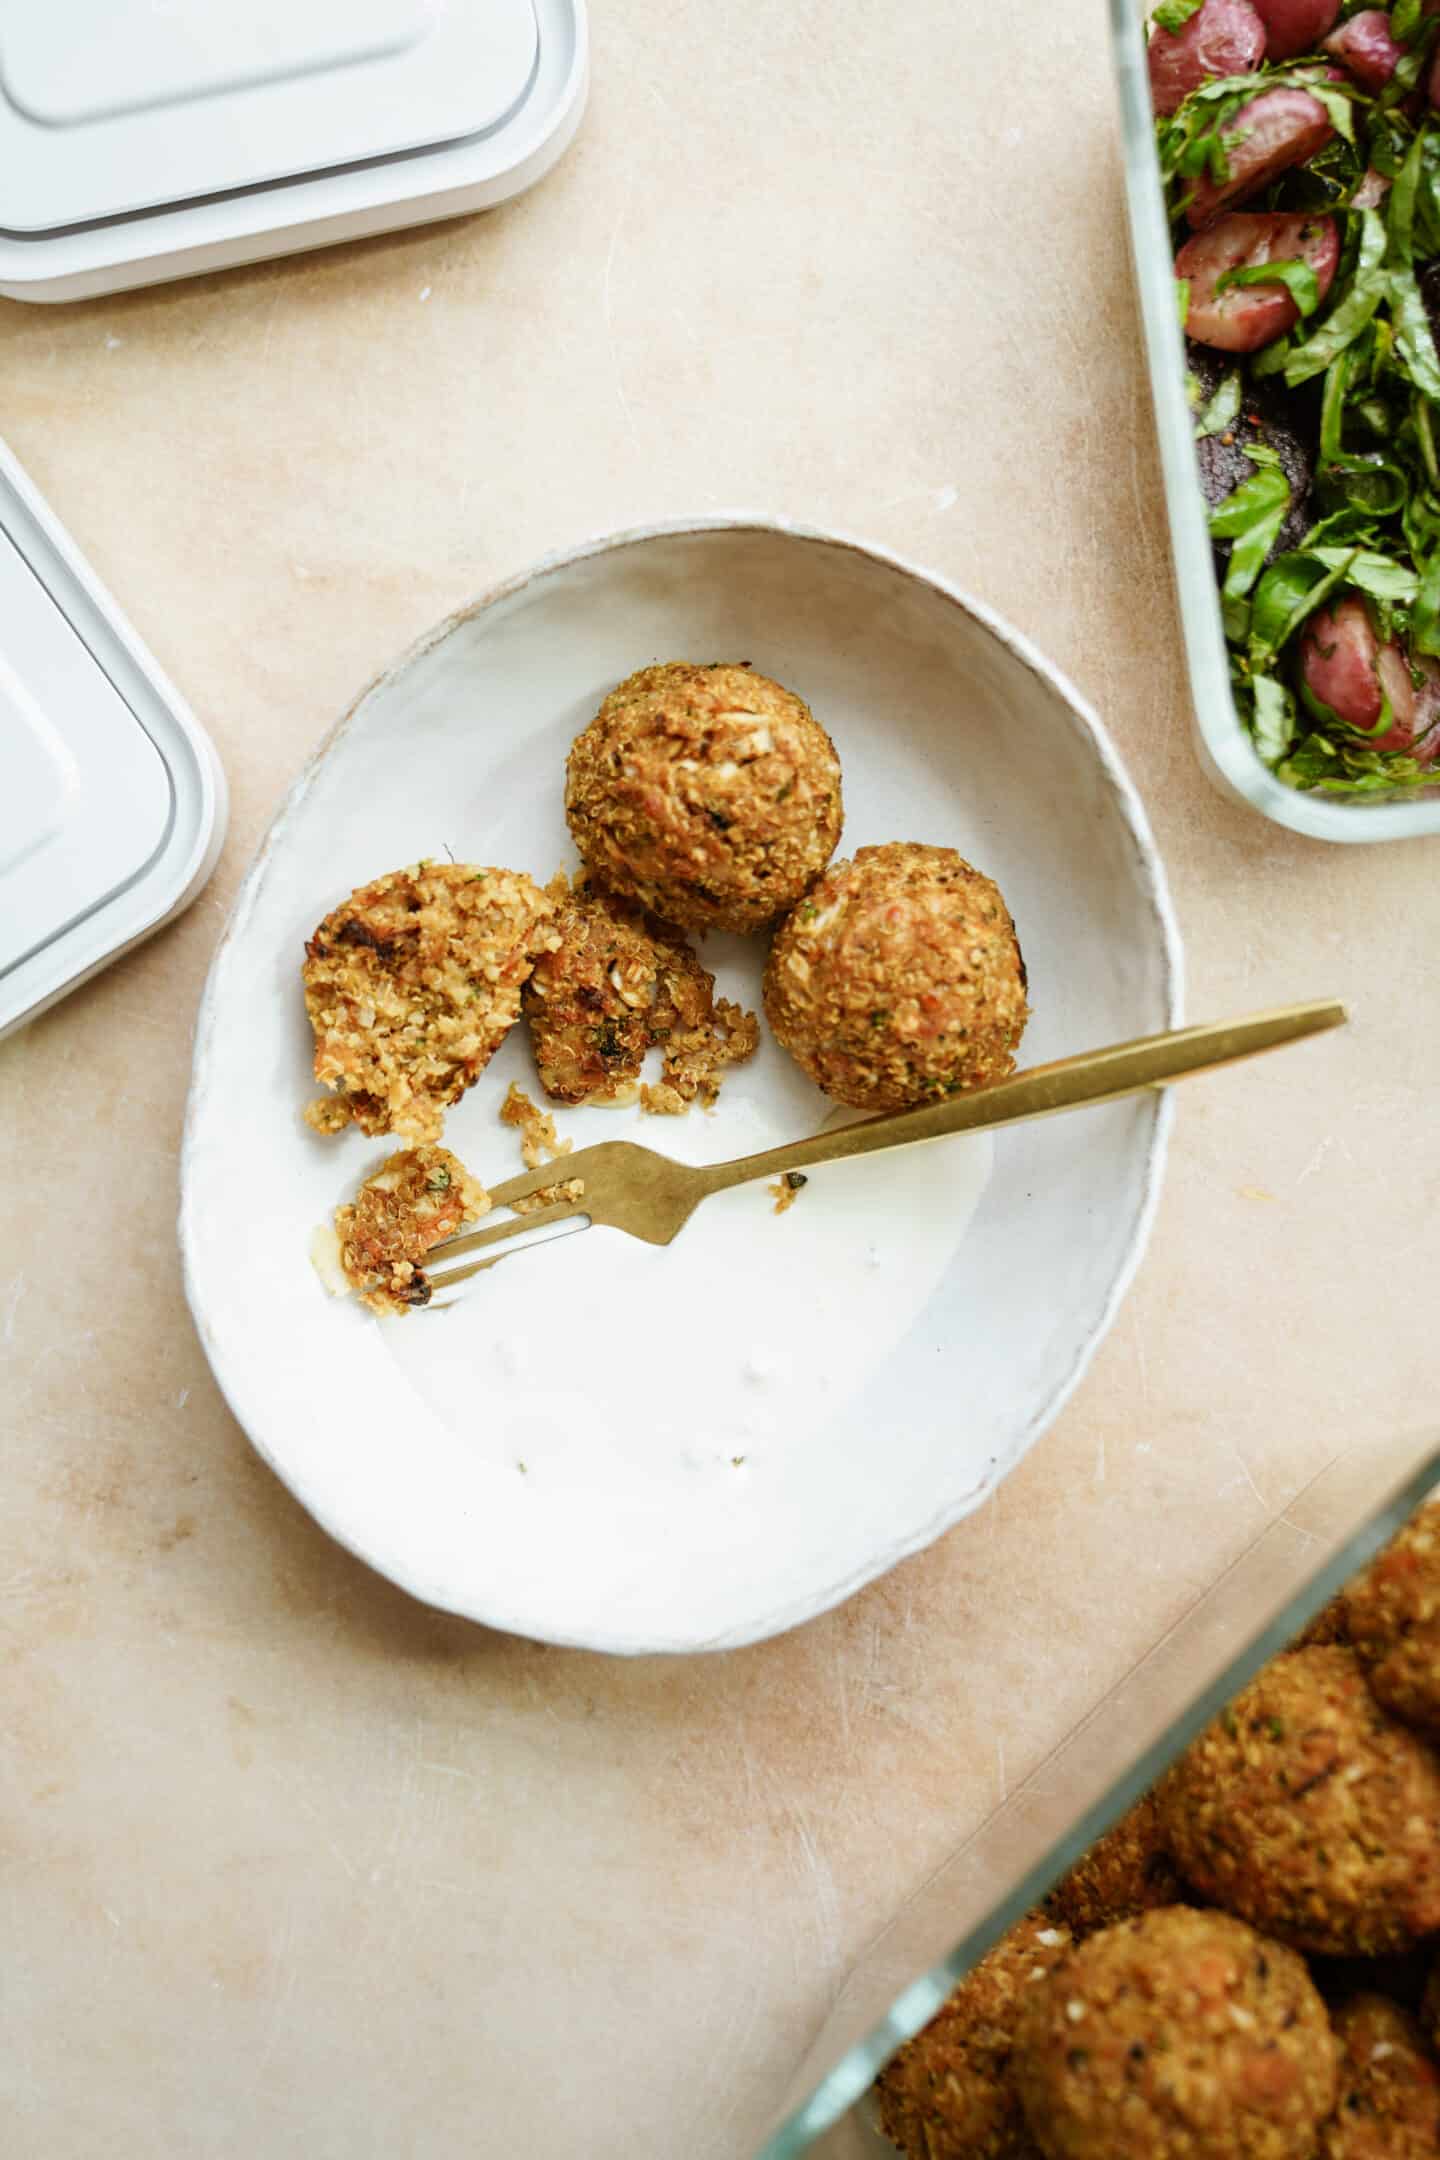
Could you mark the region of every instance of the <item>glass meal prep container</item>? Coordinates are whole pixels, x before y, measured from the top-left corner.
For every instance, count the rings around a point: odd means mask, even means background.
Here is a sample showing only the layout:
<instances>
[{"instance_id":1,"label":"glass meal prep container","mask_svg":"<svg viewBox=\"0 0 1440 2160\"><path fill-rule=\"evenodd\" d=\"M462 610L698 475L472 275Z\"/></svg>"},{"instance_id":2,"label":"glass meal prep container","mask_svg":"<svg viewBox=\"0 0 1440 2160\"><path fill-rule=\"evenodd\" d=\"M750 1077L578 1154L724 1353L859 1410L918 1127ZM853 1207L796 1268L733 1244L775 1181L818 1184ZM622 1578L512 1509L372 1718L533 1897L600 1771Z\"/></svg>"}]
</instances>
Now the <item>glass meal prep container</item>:
<instances>
[{"instance_id":1,"label":"glass meal prep container","mask_svg":"<svg viewBox=\"0 0 1440 2160\"><path fill-rule=\"evenodd\" d=\"M1174 257L1156 149L1146 49L1147 0L1109 0L1112 53L1118 86L1129 232L1160 452L1175 581L1191 691L1194 742L1203 769L1219 789L1291 831L1333 842L1372 842L1440 833L1440 787L1343 799L1296 791L1276 778L1256 751L1234 705L1207 515L1197 473L1193 418L1185 394L1186 358L1175 298Z\"/></svg>"},{"instance_id":2,"label":"glass meal prep container","mask_svg":"<svg viewBox=\"0 0 1440 2160\"><path fill-rule=\"evenodd\" d=\"M850 1974L792 2083L781 2121L756 2160L896 2160L896 2149L878 2130L872 2081L898 2048L927 2025L960 1979L1066 1875L1105 1830L1117 1822L1264 1664L1286 1647L1440 1485L1440 1432L1352 1446L1305 1488L1187 1613L903 1908Z\"/></svg>"}]
</instances>

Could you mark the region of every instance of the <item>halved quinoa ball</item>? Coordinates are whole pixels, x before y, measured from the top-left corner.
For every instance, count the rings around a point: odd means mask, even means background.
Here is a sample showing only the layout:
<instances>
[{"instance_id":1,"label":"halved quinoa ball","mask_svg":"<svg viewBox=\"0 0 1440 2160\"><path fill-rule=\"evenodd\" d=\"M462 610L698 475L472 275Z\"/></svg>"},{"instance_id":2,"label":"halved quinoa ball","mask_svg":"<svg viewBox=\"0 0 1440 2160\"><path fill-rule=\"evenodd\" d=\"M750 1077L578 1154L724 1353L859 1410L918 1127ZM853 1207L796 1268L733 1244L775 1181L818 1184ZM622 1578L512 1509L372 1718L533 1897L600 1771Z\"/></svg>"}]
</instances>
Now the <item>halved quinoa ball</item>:
<instances>
[{"instance_id":1,"label":"halved quinoa ball","mask_svg":"<svg viewBox=\"0 0 1440 2160\"><path fill-rule=\"evenodd\" d=\"M1351 1643L1365 1665L1372 1691L1395 1715L1434 1734L1440 1734L1440 1503L1430 1502L1418 1512L1343 1596Z\"/></svg>"},{"instance_id":2,"label":"halved quinoa ball","mask_svg":"<svg viewBox=\"0 0 1440 2160\"><path fill-rule=\"evenodd\" d=\"M1042 1982L1069 1945L1068 1933L1037 1914L1020 1923L959 1985L929 2026L899 2051L876 2082L883 2131L910 2160L1031 2160L1039 2151L1028 2131L1008 2072L1015 2030L1026 1994Z\"/></svg>"},{"instance_id":3,"label":"halved quinoa ball","mask_svg":"<svg viewBox=\"0 0 1440 2160\"><path fill-rule=\"evenodd\" d=\"M424 1142L440 1138L444 1110L474 1083L519 1015L522 987L539 956L555 946L554 905L527 875L507 870L424 862L363 885L328 915L308 942L302 973L306 1005L315 1037L314 1077L337 1094L310 1104L304 1115L318 1131L338 1132L351 1120L372 1136L394 1132Z\"/></svg>"},{"instance_id":4,"label":"halved quinoa ball","mask_svg":"<svg viewBox=\"0 0 1440 2160\"><path fill-rule=\"evenodd\" d=\"M683 1114L697 1097L708 1107L717 1098L724 1069L752 1057L760 1039L757 1017L715 993L714 979L679 935L668 931L634 904L583 884L572 892L556 891L558 945L537 964L522 997L541 1083L552 1100L568 1104L628 1102L639 1094L643 1107L664 1114ZM654 1087L639 1084L643 1062L652 1045L662 1052L662 1080Z\"/></svg>"},{"instance_id":5,"label":"halved quinoa ball","mask_svg":"<svg viewBox=\"0 0 1440 2160\"><path fill-rule=\"evenodd\" d=\"M1324 2006L1300 1958L1225 1914L1170 1906L1097 1933L1062 1957L1023 2004L1011 2068L1030 2129L1047 2160L1311 2160L1318 2126L1331 2111L1335 2095L1335 2049Z\"/></svg>"},{"instance_id":6,"label":"halved quinoa ball","mask_svg":"<svg viewBox=\"0 0 1440 2160\"><path fill-rule=\"evenodd\" d=\"M1339 2050L1339 2091L1334 2114L1321 2130L1316 2160L1432 2160L1440 2151L1440 2074L1414 2018L1384 1996L1368 1993L1353 1998L1332 2019Z\"/></svg>"},{"instance_id":7,"label":"halved quinoa ball","mask_svg":"<svg viewBox=\"0 0 1440 2160\"><path fill-rule=\"evenodd\" d=\"M335 1227L342 1273L363 1304L377 1314L402 1313L430 1302L431 1287L420 1264L428 1253L489 1210L489 1195L453 1154L441 1147L422 1145L395 1153L361 1185L354 1201L335 1210Z\"/></svg>"},{"instance_id":8,"label":"halved quinoa ball","mask_svg":"<svg viewBox=\"0 0 1440 2160\"><path fill-rule=\"evenodd\" d=\"M837 846L843 817L840 767L833 743L799 696L743 665L671 663L644 668L616 687L572 746L567 765L566 810L572 834L586 868L601 885L634 900L666 922L696 930L755 931L789 909L817 878Z\"/></svg>"},{"instance_id":9,"label":"halved quinoa ball","mask_svg":"<svg viewBox=\"0 0 1440 2160\"><path fill-rule=\"evenodd\" d=\"M1155 1796L1149 1792L1116 1825L1103 1834L1046 1898L1046 1909L1079 1940L1098 1930L1147 1911L1184 1901L1182 1880L1164 1844Z\"/></svg>"},{"instance_id":10,"label":"halved quinoa ball","mask_svg":"<svg viewBox=\"0 0 1440 2160\"><path fill-rule=\"evenodd\" d=\"M1339 1645L1300 1650L1274 1659L1191 1746L1157 1788L1162 1825L1170 1850L1197 1891L1298 1948L1321 1954L1372 1956L1405 1949L1440 1927L1440 1764L1421 1740L1375 1702L1354 1651Z\"/></svg>"},{"instance_id":11,"label":"halved quinoa ball","mask_svg":"<svg viewBox=\"0 0 1440 2160\"><path fill-rule=\"evenodd\" d=\"M989 1084L1010 1074L1028 1015L1026 972L1013 921L997 885L951 848L899 842L859 849L853 861L836 862L780 927L765 976L765 1008L777 1038L826 1094L853 1107L878 1111L901 1109Z\"/></svg>"}]
</instances>

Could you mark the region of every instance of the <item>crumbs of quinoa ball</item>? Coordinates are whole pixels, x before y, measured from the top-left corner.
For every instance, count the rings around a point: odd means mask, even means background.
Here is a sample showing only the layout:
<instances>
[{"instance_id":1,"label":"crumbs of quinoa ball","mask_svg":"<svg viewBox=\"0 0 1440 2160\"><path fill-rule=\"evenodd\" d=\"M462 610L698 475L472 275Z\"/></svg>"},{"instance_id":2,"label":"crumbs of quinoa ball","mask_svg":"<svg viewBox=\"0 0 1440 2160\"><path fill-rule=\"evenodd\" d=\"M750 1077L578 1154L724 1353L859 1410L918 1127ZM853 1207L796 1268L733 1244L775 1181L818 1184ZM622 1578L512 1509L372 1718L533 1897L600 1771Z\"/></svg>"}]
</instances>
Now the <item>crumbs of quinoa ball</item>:
<instances>
[{"instance_id":1,"label":"crumbs of quinoa ball","mask_svg":"<svg viewBox=\"0 0 1440 2160\"><path fill-rule=\"evenodd\" d=\"M1331 2019L1339 2048L1339 2090L1334 2113L1321 2130L1316 2160L1432 2160L1440 2151L1440 2073L1415 2019L1394 2002L1373 1992L1356 1996Z\"/></svg>"},{"instance_id":2,"label":"crumbs of quinoa ball","mask_svg":"<svg viewBox=\"0 0 1440 2160\"><path fill-rule=\"evenodd\" d=\"M1440 1735L1440 1502L1430 1502L1415 1515L1357 1581L1346 1588L1344 1606L1351 1641L1366 1668L1372 1692L1392 1713L1433 1735Z\"/></svg>"},{"instance_id":3,"label":"crumbs of quinoa ball","mask_svg":"<svg viewBox=\"0 0 1440 2160\"><path fill-rule=\"evenodd\" d=\"M336 1209L334 1221L343 1276L367 1308L379 1315L403 1313L429 1303L431 1288L421 1264L428 1253L489 1211L489 1196L454 1155L442 1147L424 1144L395 1153L361 1185L354 1201Z\"/></svg>"},{"instance_id":4,"label":"crumbs of quinoa ball","mask_svg":"<svg viewBox=\"0 0 1440 2160\"><path fill-rule=\"evenodd\" d=\"M808 1178L802 1173L792 1171L781 1175L766 1186L773 1198L773 1213L778 1216L787 1213L795 1203L800 1193L808 1183Z\"/></svg>"},{"instance_id":5,"label":"crumbs of quinoa ball","mask_svg":"<svg viewBox=\"0 0 1440 2160\"><path fill-rule=\"evenodd\" d=\"M1328 1955L1378 1955L1407 1948L1440 1927L1440 1764L1421 1740L1374 1701L1354 1651L1338 1645L1295 1650L1272 1661L1190 1747L1157 1788L1165 1840L1185 1875L1203 1895L1299 1949Z\"/></svg>"},{"instance_id":6,"label":"crumbs of quinoa ball","mask_svg":"<svg viewBox=\"0 0 1440 2160\"><path fill-rule=\"evenodd\" d=\"M765 1008L779 1042L831 1099L863 1110L899 1110L989 1084L1010 1075L1028 1015L1026 972L1011 915L996 884L952 849L909 842L861 848L853 860L835 863L783 924L772 947L764 984Z\"/></svg>"},{"instance_id":7,"label":"crumbs of quinoa ball","mask_svg":"<svg viewBox=\"0 0 1440 2160\"><path fill-rule=\"evenodd\" d=\"M571 891L562 877L549 888L558 905L556 948L539 962L522 996L537 1066L546 1093L559 1103L623 1104L639 1098L644 1109L662 1114L684 1114L697 1097L707 1109L717 1098L724 1069L752 1057L760 1039L756 1017L715 993L714 979L683 940L633 904L581 882ZM641 1086L642 1061L653 1046L662 1052L662 1080L654 1086Z\"/></svg>"},{"instance_id":8,"label":"crumbs of quinoa ball","mask_svg":"<svg viewBox=\"0 0 1440 2160\"><path fill-rule=\"evenodd\" d=\"M553 1115L542 1110L517 1083L511 1083L500 1109L500 1122L520 1131L522 1159L526 1167L533 1169L573 1151L573 1139L559 1137Z\"/></svg>"},{"instance_id":9,"label":"crumbs of quinoa ball","mask_svg":"<svg viewBox=\"0 0 1440 2160\"><path fill-rule=\"evenodd\" d=\"M1335 2049L1324 2007L1301 1958L1228 1915L1169 1906L1102 1930L1064 1955L1024 2003L1016 2032L1012 2071L1029 2128L1049 2160L1309 2160L1319 2125L1332 2110L1335 2093Z\"/></svg>"},{"instance_id":10,"label":"crumbs of quinoa ball","mask_svg":"<svg viewBox=\"0 0 1440 2160\"><path fill-rule=\"evenodd\" d=\"M519 1015L522 987L539 956L552 948L554 905L523 872L423 862L360 887L326 917L306 945L302 975L306 1006L315 1036L314 1078L336 1093L307 1107L306 1119L318 1132L333 1133L351 1119L370 1135L396 1133L422 1142L439 1140L445 1111L474 1083Z\"/></svg>"},{"instance_id":11,"label":"crumbs of quinoa ball","mask_svg":"<svg viewBox=\"0 0 1440 2160\"><path fill-rule=\"evenodd\" d=\"M517 1198L511 1203L512 1211L518 1216L533 1215L553 1205L579 1203L585 1196L585 1185L583 1179L570 1177Z\"/></svg>"},{"instance_id":12,"label":"crumbs of quinoa ball","mask_svg":"<svg viewBox=\"0 0 1440 2160\"><path fill-rule=\"evenodd\" d=\"M1155 1797L1149 1793L1096 1842L1047 1897L1045 1908L1079 1940L1100 1929L1148 1910L1183 1902L1185 1894L1180 1874L1164 1845Z\"/></svg>"},{"instance_id":13,"label":"crumbs of quinoa ball","mask_svg":"<svg viewBox=\"0 0 1440 2160\"><path fill-rule=\"evenodd\" d=\"M1039 2151L1026 2128L1008 2072L1014 2033L1026 1993L1040 1984L1069 1945L1068 1932L1036 1914L1024 1920L974 1967L928 2026L898 2052L876 2082L881 2122L885 2135L911 2160L1031 2160Z\"/></svg>"},{"instance_id":14,"label":"crumbs of quinoa ball","mask_svg":"<svg viewBox=\"0 0 1440 2160\"><path fill-rule=\"evenodd\" d=\"M537 1169L548 1161L560 1161L573 1151L573 1140L558 1134L552 1114L542 1111L517 1083L512 1083L500 1109L500 1121L520 1133L522 1159L528 1169ZM584 1180L571 1177L524 1194L509 1204L517 1216L532 1215L554 1204L576 1202L584 1197Z\"/></svg>"},{"instance_id":15,"label":"crumbs of quinoa ball","mask_svg":"<svg viewBox=\"0 0 1440 2160\"><path fill-rule=\"evenodd\" d=\"M837 846L843 818L839 759L830 738L800 697L743 664L697 665L677 662L645 667L617 686L573 744L567 762L566 813L576 846L596 882L644 906L664 922L693 930L756 931L789 909L817 878Z\"/></svg>"}]
</instances>

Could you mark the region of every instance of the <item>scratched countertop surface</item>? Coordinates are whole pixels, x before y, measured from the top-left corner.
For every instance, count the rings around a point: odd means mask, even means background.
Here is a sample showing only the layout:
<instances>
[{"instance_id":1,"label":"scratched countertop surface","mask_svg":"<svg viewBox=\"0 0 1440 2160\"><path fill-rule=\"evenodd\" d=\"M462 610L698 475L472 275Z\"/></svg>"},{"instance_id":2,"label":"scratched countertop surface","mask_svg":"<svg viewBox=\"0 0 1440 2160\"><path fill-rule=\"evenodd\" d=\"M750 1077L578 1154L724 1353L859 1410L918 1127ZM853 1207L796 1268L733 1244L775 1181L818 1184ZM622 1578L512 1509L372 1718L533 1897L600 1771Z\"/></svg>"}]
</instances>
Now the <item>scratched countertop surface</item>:
<instances>
[{"instance_id":1,"label":"scratched countertop surface","mask_svg":"<svg viewBox=\"0 0 1440 2160\"><path fill-rule=\"evenodd\" d=\"M0 1510L0 2100L8 2152L64 2160L170 2150L193 2160L386 2160L460 2150L538 2160L744 2160L856 1957L892 1913L1337 1449L1418 1419L1434 1388L1428 1300L1440 1253L1440 1170L1433 1148L1435 865L1423 842L1341 851L1290 838L1215 797L1194 764L1127 256L1101 0L1038 11L965 5L597 0L594 98L576 148L537 192L490 216L64 311L0 304L0 404L9 441L217 739L234 791L233 830L213 886L183 921L0 1049ZM1150 1257L1092 1371L1059 1422L983 1512L841 1610L782 1640L712 1661L615 1663L498 1637L420 1609L330 1544L257 1461L212 1385L182 1301L173 1223L193 1013L227 907L281 790L357 688L436 619L548 549L633 522L740 506L841 526L936 567L1032 634L1100 708L1144 794L1174 882L1196 1018L1321 993L1353 1001L1346 1035L1186 1089Z\"/></svg>"}]
</instances>

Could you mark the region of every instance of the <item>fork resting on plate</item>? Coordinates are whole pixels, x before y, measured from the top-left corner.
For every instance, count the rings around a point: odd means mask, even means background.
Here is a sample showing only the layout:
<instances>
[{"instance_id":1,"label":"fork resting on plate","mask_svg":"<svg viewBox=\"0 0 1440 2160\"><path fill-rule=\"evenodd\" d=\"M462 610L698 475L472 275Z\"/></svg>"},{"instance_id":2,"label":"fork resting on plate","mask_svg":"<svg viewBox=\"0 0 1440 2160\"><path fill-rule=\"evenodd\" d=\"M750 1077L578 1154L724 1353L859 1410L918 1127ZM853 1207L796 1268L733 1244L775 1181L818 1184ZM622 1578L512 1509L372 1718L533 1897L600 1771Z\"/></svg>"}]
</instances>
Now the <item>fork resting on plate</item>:
<instances>
[{"instance_id":1,"label":"fork resting on plate","mask_svg":"<svg viewBox=\"0 0 1440 2160\"><path fill-rule=\"evenodd\" d=\"M502 1208L558 1184L582 1190L536 1210L436 1246L435 1256L453 1262L568 1220L616 1228L653 1245L669 1245L705 1198L739 1184L807 1169L816 1165L1042 1117L1164 1087L1180 1078L1244 1059L1346 1023L1344 1005L1328 1000L1270 1010L1238 1021L1169 1031L1028 1069L988 1087L909 1110L881 1115L727 1162L692 1167L630 1142L604 1142L516 1177L489 1194L493 1205ZM505 1251L427 1272L434 1291L453 1288L509 1255Z\"/></svg>"}]
</instances>

